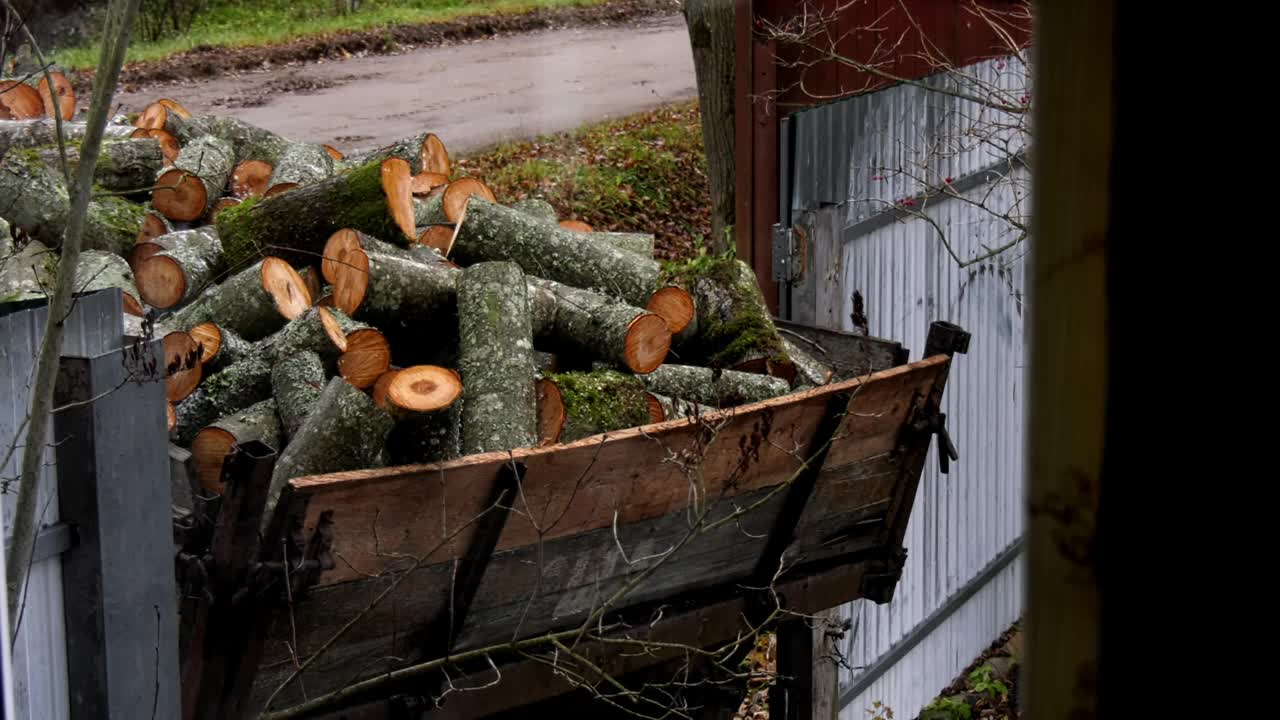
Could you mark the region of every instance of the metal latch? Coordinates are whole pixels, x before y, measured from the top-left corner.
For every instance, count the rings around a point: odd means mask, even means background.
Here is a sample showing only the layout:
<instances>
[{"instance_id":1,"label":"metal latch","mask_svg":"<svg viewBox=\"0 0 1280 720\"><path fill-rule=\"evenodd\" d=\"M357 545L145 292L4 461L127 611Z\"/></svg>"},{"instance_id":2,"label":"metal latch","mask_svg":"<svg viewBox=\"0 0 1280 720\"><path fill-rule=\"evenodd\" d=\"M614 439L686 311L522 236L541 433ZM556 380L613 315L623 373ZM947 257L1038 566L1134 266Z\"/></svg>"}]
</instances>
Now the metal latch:
<instances>
[{"instance_id":1,"label":"metal latch","mask_svg":"<svg viewBox=\"0 0 1280 720\"><path fill-rule=\"evenodd\" d=\"M946 427L946 413L937 412L915 422L915 427L918 431L928 434L936 434L938 438L938 453L939 469L942 474L949 474L949 463L959 460L958 450L950 437Z\"/></svg>"},{"instance_id":2,"label":"metal latch","mask_svg":"<svg viewBox=\"0 0 1280 720\"><path fill-rule=\"evenodd\" d=\"M772 273L774 281L785 282L791 282L799 277L795 235L791 227L784 227L781 223L772 225Z\"/></svg>"}]
</instances>

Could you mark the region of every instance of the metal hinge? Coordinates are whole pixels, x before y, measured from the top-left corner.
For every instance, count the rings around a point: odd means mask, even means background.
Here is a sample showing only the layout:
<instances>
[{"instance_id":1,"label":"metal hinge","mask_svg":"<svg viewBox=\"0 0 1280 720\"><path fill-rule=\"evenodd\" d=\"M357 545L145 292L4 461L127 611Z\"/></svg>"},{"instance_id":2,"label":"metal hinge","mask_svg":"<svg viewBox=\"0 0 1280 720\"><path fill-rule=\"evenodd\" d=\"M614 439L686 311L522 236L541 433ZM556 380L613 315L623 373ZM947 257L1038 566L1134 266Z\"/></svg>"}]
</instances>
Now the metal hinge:
<instances>
[{"instance_id":1,"label":"metal hinge","mask_svg":"<svg viewBox=\"0 0 1280 720\"><path fill-rule=\"evenodd\" d=\"M781 282L791 282L799 277L799 267L796 237L791 227L785 227L781 224L773 224L772 229L772 268L773 280Z\"/></svg>"}]
</instances>

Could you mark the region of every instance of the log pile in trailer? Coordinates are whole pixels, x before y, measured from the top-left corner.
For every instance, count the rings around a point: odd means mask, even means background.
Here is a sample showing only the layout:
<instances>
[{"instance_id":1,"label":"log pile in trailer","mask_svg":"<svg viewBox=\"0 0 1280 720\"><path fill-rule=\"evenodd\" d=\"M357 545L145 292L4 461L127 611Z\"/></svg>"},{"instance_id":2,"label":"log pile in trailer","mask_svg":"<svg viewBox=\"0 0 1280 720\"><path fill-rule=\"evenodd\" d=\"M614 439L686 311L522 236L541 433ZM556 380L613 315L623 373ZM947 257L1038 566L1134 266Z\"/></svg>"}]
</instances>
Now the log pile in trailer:
<instances>
[{"instance_id":1,"label":"log pile in trailer","mask_svg":"<svg viewBox=\"0 0 1280 720\"><path fill-rule=\"evenodd\" d=\"M778 333L749 266L731 257L702 256L675 264L655 261L651 233L597 231L536 198L504 198L453 167L443 140L428 131L350 157L328 145L288 138L229 116L194 116L175 101L162 98L131 121L121 118L109 126L96 174L100 191L89 206L82 288L120 287L128 311L164 343L172 441L191 450L201 485L218 493L223 463L235 445L259 440L279 452L271 496L296 477L385 466L445 461L476 453L547 446L699 412L755 402L829 382L833 372ZM29 299L49 288L70 203L50 112L73 106L34 86L0 106L0 201L4 222L0 300ZM62 128L72 164L84 128L67 113Z\"/></svg>"}]
</instances>

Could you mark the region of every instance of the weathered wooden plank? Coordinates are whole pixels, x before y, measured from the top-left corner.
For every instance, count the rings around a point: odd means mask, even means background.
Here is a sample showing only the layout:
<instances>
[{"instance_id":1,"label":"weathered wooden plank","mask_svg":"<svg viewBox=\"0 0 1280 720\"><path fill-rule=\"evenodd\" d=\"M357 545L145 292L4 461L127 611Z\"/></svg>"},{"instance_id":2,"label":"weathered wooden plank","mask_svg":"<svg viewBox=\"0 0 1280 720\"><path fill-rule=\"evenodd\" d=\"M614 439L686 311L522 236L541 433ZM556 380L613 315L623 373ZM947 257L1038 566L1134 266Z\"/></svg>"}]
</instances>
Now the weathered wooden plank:
<instances>
[{"instance_id":1,"label":"weathered wooden plank","mask_svg":"<svg viewBox=\"0 0 1280 720\"><path fill-rule=\"evenodd\" d=\"M887 369L907 363L909 350L896 341L808 325L774 318L774 322L786 337L790 338L823 363L832 366L836 371L836 379L843 380Z\"/></svg>"}]
</instances>

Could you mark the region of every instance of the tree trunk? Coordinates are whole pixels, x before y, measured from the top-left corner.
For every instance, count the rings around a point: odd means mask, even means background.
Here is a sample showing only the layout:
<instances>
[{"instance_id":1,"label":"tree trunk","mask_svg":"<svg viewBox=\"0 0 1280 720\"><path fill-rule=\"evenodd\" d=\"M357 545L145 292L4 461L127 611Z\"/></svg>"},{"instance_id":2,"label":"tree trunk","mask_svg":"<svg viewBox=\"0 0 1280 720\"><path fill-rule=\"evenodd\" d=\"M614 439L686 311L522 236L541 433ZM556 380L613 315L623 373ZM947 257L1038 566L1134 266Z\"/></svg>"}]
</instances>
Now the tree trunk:
<instances>
[{"instance_id":1,"label":"tree trunk","mask_svg":"<svg viewBox=\"0 0 1280 720\"><path fill-rule=\"evenodd\" d=\"M229 144L213 136L204 136L185 145L171 169L165 171L154 181L157 187L152 196L152 206L169 220L188 222L198 220L208 213L227 187L235 162L232 148Z\"/></svg>"},{"instance_id":2,"label":"tree trunk","mask_svg":"<svg viewBox=\"0 0 1280 720\"><path fill-rule=\"evenodd\" d=\"M71 213L70 197L61 176L46 166L36 152L16 152L0 158L0 205L7 220L52 248L60 247L68 227ZM85 249L101 250L125 256L133 246L142 227L145 211L138 205L119 197L108 196L89 200L83 227L83 245Z\"/></svg>"},{"instance_id":3,"label":"tree trunk","mask_svg":"<svg viewBox=\"0 0 1280 720\"><path fill-rule=\"evenodd\" d=\"M559 353L571 353L594 359L600 358L636 373L650 372L664 362L670 347L671 337L665 321L657 315L619 302L606 296L535 277L527 277L531 323L536 343L541 347L550 347Z\"/></svg>"},{"instance_id":4,"label":"tree trunk","mask_svg":"<svg viewBox=\"0 0 1280 720\"><path fill-rule=\"evenodd\" d=\"M781 379L759 374L738 372L729 370L719 371L701 367L666 364L651 373L639 377L650 392L718 408L729 407L763 400L783 395L791 391L788 383Z\"/></svg>"},{"instance_id":5,"label":"tree trunk","mask_svg":"<svg viewBox=\"0 0 1280 720\"><path fill-rule=\"evenodd\" d=\"M104 144L94 171L94 182L109 191L147 193L156 182L156 178L165 161L159 142L153 139L136 139ZM39 150L42 160L60 174L61 155L56 146ZM80 154L78 145L70 145L66 148L68 164L72 173L78 173Z\"/></svg>"},{"instance_id":6,"label":"tree trunk","mask_svg":"<svg viewBox=\"0 0 1280 720\"><path fill-rule=\"evenodd\" d=\"M162 324L167 328L186 330L204 322L215 322L250 341L261 339L281 328L291 318L302 314L310 305L305 284L295 270L279 258L269 257L233 275L223 283L203 293L193 302L164 320Z\"/></svg>"},{"instance_id":7,"label":"tree trunk","mask_svg":"<svg viewBox=\"0 0 1280 720\"><path fill-rule=\"evenodd\" d=\"M282 449L281 424L274 399L266 399L250 406L241 411L222 418L200 430L196 435L190 448L200 483L207 491L219 495L223 494L222 470L225 459L235 444L258 440L278 451Z\"/></svg>"},{"instance_id":8,"label":"tree trunk","mask_svg":"<svg viewBox=\"0 0 1280 720\"><path fill-rule=\"evenodd\" d=\"M334 172L334 164L332 158L322 145L308 143L296 143L288 146L281 154L275 165L268 184L268 192L284 184L295 186L311 184L331 177Z\"/></svg>"},{"instance_id":9,"label":"tree trunk","mask_svg":"<svg viewBox=\"0 0 1280 720\"><path fill-rule=\"evenodd\" d=\"M312 410L324 387L326 379L324 364L319 354L308 349L279 358L272 370L272 389L285 440L291 440Z\"/></svg>"},{"instance_id":10,"label":"tree trunk","mask_svg":"<svg viewBox=\"0 0 1280 720\"><path fill-rule=\"evenodd\" d=\"M536 436L536 408L530 315L524 274L515 263L492 262L477 264L462 270L457 284L460 348L459 366L463 383L462 436L463 454L470 454L534 446Z\"/></svg>"},{"instance_id":11,"label":"tree trunk","mask_svg":"<svg viewBox=\"0 0 1280 720\"><path fill-rule=\"evenodd\" d=\"M572 372L549 375L545 382L554 384L555 392L544 392L543 406L539 411L540 416L556 417L555 402L560 402L563 419L562 430L554 440L542 433L541 440L566 443L597 434L648 424L652 419L649 395L641 381L634 376L611 370L599 370L590 372Z\"/></svg>"},{"instance_id":12,"label":"tree trunk","mask_svg":"<svg viewBox=\"0 0 1280 720\"><path fill-rule=\"evenodd\" d=\"M209 287L222 269L223 256L221 243L213 227L207 226L196 229L180 231L161 236L150 242L163 249L143 260L135 262L138 290L143 300L156 308L165 309L181 306L191 302Z\"/></svg>"},{"instance_id":13,"label":"tree trunk","mask_svg":"<svg viewBox=\"0 0 1280 720\"><path fill-rule=\"evenodd\" d=\"M388 440L389 457L397 464L430 463L451 459L460 455L461 403L457 402L463 392L460 377L453 371L443 367L424 365L390 371L378 380L385 390L382 394L375 389L374 398L397 422Z\"/></svg>"},{"instance_id":14,"label":"tree trunk","mask_svg":"<svg viewBox=\"0 0 1280 720\"><path fill-rule=\"evenodd\" d=\"M383 329L389 329L398 325L413 326L439 319L452 319L454 312L455 285L459 271L440 264L427 264L390 256L357 250L346 253L344 263L338 266L336 274L332 279L336 306L356 317L365 319Z\"/></svg>"},{"instance_id":15,"label":"tree trunk","mask_svg":"<svg viewBox=\"0 0 1280 720\"><path fill-rule=\"evenodd\" d=\"M253 345L232 331L212 322L206 322L195 326L187 332L202 346L201 363L205 374L212 374L244 358L252 351Z\"/></svg>"},{"instance_id":16,"label":"tree trunk","mask_svg":"<svg viewBox=\"0 0 1280 720\"><path fill-rule=\"evenodd\" d=\"M0 156L8 156L15 150L57 145L57 135L54 121L50 119L37 119L35 120L0 120ZM63 137L67 143L79 142L85 137L87 124L82 122L62 122ZM137 128L127 125L107 125L103 132L104 144L111 141L128 139Z\"/></svg>"},{"instance_id":17,"label":"tree trunk","mask_svg":"<svg viewBox=\"0 0 1280 720\"><path fill-rule=\"evenodd\" d=\"M291 141L272 132L250 124L232 116L197 116L183 120L170 113L166 128L180 140L184 146L203 136L213 136L229 144L233 151L236 163L251 159L261 160L274 165Z\"/></svg>"},{"instance_id":18,"label":"tree trunk","mask_svg":"<svg viewBox=\"0 0 1280 720\"><path fill-rule=\"evenodd\" d=\"M721 254L735 246L731 235L735 210L735 3L728 0L685 0L684 12L692 49L712 203L712 231L708 249L714 254Z\"/></svg>"},{"instance_id":19,"label":"tree trunk","mask_svg":"<svg viewBox=\"0 0 1280 720\"><path fill-rule=\"evenodd\" d=\"M452 253L457 261L464 265L486 261L507 261L519 264L527 273L575 287L597 291L618 298L635 307L648 308L647 303L659 287L660 271L656 261L601 243L583 242L581 234L551 225L513 209L473 196L457 233ZM684 328L689 318L664 317L675 333Z\"/></svg>"},{"instance_id":20,"label":"tree trunk","mask_svg":"<svg viewBox=\"0 0 1280 720\"><path fill-rule=\"evenodd\" d=\"M369 396L341 378L331 378L315 402L314 407L276 463L263 522L267 522L284 487L291 479L304 476L375 467L383 453L388 436L394 424L390 415L376 405Z\"/></svg>"},{"instance_id":21,"label":"tree trunk","mask_svg":"<svg viewBox=\"0 0 1280 720\"><path fill-rule=\"evenodd\" d=\"M246 201L219 214L215 222L226 253L226 262L233 267L249 262L265 253L275 254L293 262L306 263L321 255L326 242L337 230L349 228L386 240L406 245L416 240L408 166L400 159L385 160L386 168L375 161L311 185L303 186L268 198Z\"/></svg>"}]
</instances>

